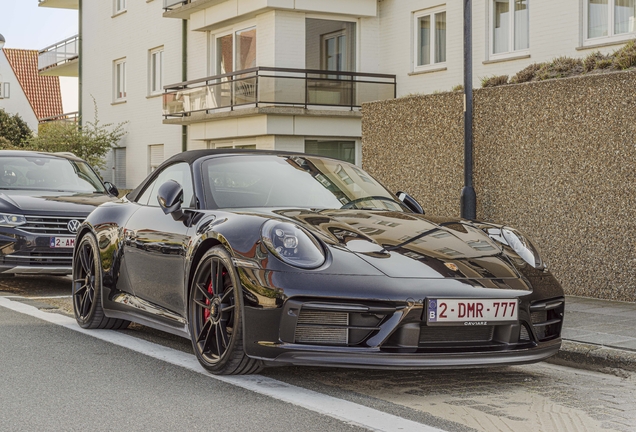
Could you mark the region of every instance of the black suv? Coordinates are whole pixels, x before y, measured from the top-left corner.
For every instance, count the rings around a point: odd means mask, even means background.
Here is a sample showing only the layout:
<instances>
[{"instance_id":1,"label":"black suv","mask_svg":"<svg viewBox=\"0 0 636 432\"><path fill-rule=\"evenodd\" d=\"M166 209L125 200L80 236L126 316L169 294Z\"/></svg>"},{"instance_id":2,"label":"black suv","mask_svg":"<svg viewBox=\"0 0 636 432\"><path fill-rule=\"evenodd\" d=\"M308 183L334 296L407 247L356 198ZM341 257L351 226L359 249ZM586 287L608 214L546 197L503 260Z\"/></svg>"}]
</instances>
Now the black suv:
<instances>
[{"instance_id":1,"label":"black suv","mask_svg":"<svg viewBox=\"0 0 636 432\"><path fill-rule=\"evenodd\" d=\"M97 206L105 202L114 200L118 193L117 189L108 182L103 183L88 163L68 153L45 153L25 151L0 151L0 275L27 274L51 274L64 275L72 273L72 255L77 229L91 211Z\"/></svg>"}]
</instances>

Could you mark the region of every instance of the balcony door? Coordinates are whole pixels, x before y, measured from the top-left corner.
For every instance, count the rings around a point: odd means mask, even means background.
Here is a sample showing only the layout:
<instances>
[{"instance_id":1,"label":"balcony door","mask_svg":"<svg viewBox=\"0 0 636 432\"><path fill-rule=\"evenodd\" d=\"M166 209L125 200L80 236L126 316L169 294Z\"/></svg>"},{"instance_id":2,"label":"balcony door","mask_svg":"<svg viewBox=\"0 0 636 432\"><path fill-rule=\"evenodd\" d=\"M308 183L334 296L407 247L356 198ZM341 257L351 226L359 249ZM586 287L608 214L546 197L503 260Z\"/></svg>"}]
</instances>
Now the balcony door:
<instances>
[{"instance_id":1,"label":"balcony door","mask_svg":"<svg viewBox=\"0 0 636 432\"><path fill-rule=\"evenodd\" d=\"M351 67L349 64L349 57L347 53L348 44L347 39L347 34L346 30L342 30L321 36L322 42L322 69L330 71L349 71Z\"/></svg>"},{"instance_id":2,"label":"balcony door","mask_svg":"<svg viewBox=\"0 0 636 432\"><path fill-rule=\"evenodd\" d=\"M256 79L254 73L235 74L233 73L256 68L256 27L252 27L244 29L236 30L228 34L216 37L216 62L218 75L234 74L221 78L217 84L210 87L209 103L213 108L252 104L256 102Z\"/></svg>"}]
</instances>

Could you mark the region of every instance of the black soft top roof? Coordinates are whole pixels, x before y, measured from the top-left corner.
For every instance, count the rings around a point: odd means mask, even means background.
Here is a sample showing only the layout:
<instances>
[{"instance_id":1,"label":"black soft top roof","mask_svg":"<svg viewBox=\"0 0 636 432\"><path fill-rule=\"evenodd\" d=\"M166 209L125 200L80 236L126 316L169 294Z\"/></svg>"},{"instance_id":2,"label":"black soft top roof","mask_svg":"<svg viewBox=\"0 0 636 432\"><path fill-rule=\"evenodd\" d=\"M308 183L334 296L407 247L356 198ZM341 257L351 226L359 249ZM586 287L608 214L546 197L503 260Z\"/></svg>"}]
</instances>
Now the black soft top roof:
<instances>
[{"instance_id":1,"label":"black soft top roof","mask_svg":"<svg viewBox=\"0 0 636 432\"><path fill-rule=\"evenodd\" d=\"M225 155L235 154L238 155L252 154L265 155L306 155L305 153L291 152L267 150L241 149L236 149L229 148L225 149L216 149L194 150L186 151L175 155L163 162L161 165L171 164L175 162L186 162L191 164L196 160L206 156Z\"/></svg>"},{"instance_id":2,"label":"black soft top roof","mask_svg":"<svg viewBox=\"0 0 636 432\"><path fill-rule=\"evenodd\" d=\"M158 167L156 171L161 170L164 166L182 162L186 162L191 165L197 160L201 158L213 156L232 155L275 155L282 156L286 155L313 156L304 153L268 150L238 149L226 148L228 149L216 149L192 150L179 153L166 160ZM149 176L136 188L131 191L127 196L128 199L132 201L136 200L141 191L151 178L151 176Z\"/></svg>"}]
</instances>

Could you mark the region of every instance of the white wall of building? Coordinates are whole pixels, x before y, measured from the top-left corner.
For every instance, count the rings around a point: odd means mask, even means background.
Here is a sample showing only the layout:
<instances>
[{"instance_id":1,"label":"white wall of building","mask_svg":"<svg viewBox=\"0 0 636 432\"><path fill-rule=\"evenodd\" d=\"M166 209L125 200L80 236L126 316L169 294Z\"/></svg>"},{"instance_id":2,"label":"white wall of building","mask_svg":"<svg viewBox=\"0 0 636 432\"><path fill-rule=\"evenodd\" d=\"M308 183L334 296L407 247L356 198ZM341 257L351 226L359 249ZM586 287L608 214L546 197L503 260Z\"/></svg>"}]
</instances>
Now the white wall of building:
<instances>
[{"instance_id":1,"label":"white wall of building","mask_svg":"<svg viewBox=\"0 0 636 432\"><path fill-rule=\"evenodd\" d=\"M3 51L0 49L0 83L9 83L10 92L9 97L0 99L0 108L13 115L18 114L27 123L31 130L37 133L39 122L32 108Z\"/></svg>"},{"instance_id":2,"label":"white wall of building","mask_svg":"<svg viewBox=\"0 0 636 432\"><path fill-rule=\"evenodd\" d=\"M463 2L446 0L384 0L379 3L379 55L381 73L397 74L398 96L414 93L431 93L437 91L449 91L452 87L463 83ZM529 55L493 62L490 52L490 21L489 0L473 0L473 62L474 88L480 88L482 78L494 75L513 75L530 64L544 62L560 56L583 58L595 51L610 53L619 48L621 44L603 46L601 40L597 46L583 47L584 31L583 11L585 0L529 0ZM447 60L443 70L419 73L414 71L414 49L416 30L414 13L443 7L447 13Z\"/></svg>"},{"instance_id":3,"label":"white wall of building","mask_svg":"<svg viewBox=\"0 0 636 432\"><path fill-rule=\"evenodd\" d=\"M113 16L113 1L84 1L82 10L83 30L82 74L83 78L82 97L84 122L92 120L94 115L92 97L96 100L101 124L128 122L125 126L127 133L120 144L126 148L126 188L134 188L146 177L150 169L150 146L164 144L164 158L168 158L182 150L181 127L162 124L162 96L149 96L150 50L164 46L163 69L163 85L182 82L181 20L162 18L163 2L159 0L148 1L127 1L127 12ZM114 60L126 58L126 79L127 97L125 102L114 102Z\"/></svg>"}]
</instances>

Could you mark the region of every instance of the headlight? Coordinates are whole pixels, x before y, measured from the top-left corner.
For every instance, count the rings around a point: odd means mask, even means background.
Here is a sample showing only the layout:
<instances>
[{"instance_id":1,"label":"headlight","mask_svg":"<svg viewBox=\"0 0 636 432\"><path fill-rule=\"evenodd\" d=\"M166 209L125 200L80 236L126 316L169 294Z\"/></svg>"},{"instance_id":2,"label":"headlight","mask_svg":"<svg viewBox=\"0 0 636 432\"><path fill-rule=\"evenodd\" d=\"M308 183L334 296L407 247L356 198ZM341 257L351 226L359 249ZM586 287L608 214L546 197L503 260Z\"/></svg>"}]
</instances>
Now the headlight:
<instances>
[{"instance_id":1,"label":"headlight","mask_svg":"<svg viewBox=\"0 0 636 432\"><path fill-rule=\"evenodd\" d=\"M25 216L20 215L6 214L0 213L0 226L9 227L13 227L22 225L26 223L26 219Z\"/></svg>"},{"instance_id":2,"label":"headlight","mask_svg":"<svg viewBox=\"0 0 636 432\"><path fill-rule=\"evenodd\" d=\"M507 227L500 228L489 228L487 231L490 238L500 243L508 246L527 263L538 269L542 269L546 267L543 262L537 250L525 236L515 229Z\"/></svg>"},{"instance_id":3,"label":"headlight","mask_svg":"<svg viewBox=\"0 0 636 432\"><path fill-rule=\"evenodd\" d=\"M317 268L325 262L325 255L323 249L316 239L298 226L291 223L269 220L262 226L262 238L269 251L282 261L293 266L303 268Z\"/></svg>"}]
</instances>

